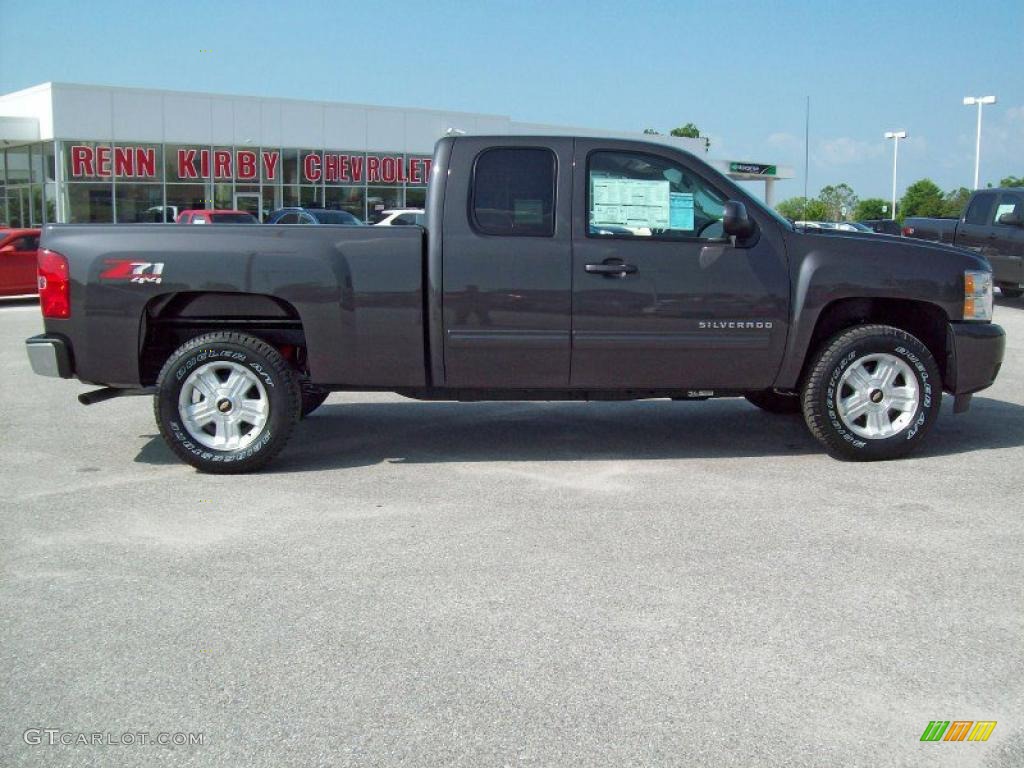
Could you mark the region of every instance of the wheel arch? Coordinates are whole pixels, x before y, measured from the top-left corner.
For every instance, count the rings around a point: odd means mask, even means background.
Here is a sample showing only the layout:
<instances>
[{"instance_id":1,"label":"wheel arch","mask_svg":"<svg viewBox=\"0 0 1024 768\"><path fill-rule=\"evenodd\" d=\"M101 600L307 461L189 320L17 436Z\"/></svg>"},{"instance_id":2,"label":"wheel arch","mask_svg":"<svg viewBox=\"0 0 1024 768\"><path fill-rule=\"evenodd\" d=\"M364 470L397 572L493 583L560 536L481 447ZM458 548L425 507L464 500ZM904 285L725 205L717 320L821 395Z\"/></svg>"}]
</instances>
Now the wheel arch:
<instances>
[{"instance_id":1,"label":"wheel arch","mask_svg":"<svg viewBox=\"0 0 1024 768\"><path fill-rule=\"evenodd\" d=\"M301 374L305 368L306 337L301 317L293 304L277 297L256 293L207 291L186 291L161 295L146 305L141 318L139 336L139 377L143 387L154 384L164 362L174 350L190 339L213 331L235 331L256 337L278 349Z\"/></svg>"},{"instance_id":2,"label":"wheel arch","mask_svg":"<svg viewBox=\"0 0 1024 768\"><path fill-rule=\"evenodd\" d=\"M837 299L824 306L819 313L798 367L792 368L788 380L780 380L778 387L782 389L797 389L805 379L817 353L825 342L839 332L859 325L870 324L891 325L914 335L928 348L934 358L945 384L947 380L949 346L948 341L948 328L949 318L944 309L937 305L923 300L873 297L852 297Z\"/></svg>"}]
</instances>

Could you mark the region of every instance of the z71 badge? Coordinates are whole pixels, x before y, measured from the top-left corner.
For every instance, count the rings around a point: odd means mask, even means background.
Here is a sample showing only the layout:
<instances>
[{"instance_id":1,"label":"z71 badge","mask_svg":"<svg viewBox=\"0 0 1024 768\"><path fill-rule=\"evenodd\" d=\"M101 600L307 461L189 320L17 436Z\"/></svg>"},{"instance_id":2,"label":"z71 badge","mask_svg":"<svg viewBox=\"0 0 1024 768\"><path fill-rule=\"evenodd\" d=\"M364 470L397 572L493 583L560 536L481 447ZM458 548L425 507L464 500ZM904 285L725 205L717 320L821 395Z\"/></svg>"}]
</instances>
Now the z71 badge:
<instances>
[{"instance_id":1,"label":"z71 badge","mask_svg":"<svg viewBox=\"0 0 1024 768\"><path fill-rule=\"evenodd\" d=\"M140 284L149 283L158 284L162 282L162 272L165 264L161 262L144 262L127 259L109 259L105 260L106 269L99 276L101 280L120 281Z\"/></svg>"}]
</instances>

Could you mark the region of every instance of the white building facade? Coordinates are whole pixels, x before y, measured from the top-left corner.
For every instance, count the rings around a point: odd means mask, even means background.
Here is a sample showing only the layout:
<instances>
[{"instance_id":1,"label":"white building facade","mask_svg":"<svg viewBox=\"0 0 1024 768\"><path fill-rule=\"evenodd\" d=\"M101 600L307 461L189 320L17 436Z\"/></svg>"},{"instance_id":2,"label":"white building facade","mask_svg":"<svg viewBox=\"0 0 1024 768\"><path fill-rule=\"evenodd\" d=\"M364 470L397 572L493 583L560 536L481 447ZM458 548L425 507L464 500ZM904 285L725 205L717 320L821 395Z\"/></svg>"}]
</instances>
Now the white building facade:
<instances>
[{"instance_id":1,"label":"white building facade","mask_svg":"<svg viewBox=\"0 0 1024 768\"><path fill-rule=\"evenodd\" d=\"M575 134L656 140L699 154L706 152L703 140L517 122L508 116L324 102L59 83L48 83L0 96L0 224L35 227L45 223L120 222L128 223L172 221L179 210L202 208L249 210L262 218L275 209L295 205L343 209L372 222L383 209L424 205L434 142L451 130L474 134Z\"/></svg>"}]
</instances>

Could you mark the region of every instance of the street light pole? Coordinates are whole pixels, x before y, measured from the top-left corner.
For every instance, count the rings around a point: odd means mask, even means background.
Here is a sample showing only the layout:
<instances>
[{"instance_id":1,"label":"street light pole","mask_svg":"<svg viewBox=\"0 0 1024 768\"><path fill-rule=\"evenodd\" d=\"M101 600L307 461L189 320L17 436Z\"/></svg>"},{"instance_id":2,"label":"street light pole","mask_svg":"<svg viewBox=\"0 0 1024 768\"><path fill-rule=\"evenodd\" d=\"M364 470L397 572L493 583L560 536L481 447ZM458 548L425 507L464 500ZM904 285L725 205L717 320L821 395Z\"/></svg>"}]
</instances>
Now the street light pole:
<instances>
[{"instance_id":1,"label":"street light pole","mask_svg":"<svg viewBox=\"0 0 1024 768\"><path fill-rule=\"evenodd\" d=\"M982 109L983 105L996 103L997 99L994 95L979 97L966 97L962 100L964 105L977 105L976 157L975 160L974 183L973 188L978 190L979 186L980 154L982 117Z\"/></svg>"},{"instance_id":2,"label":"street light pole","mask_svg":"<svg viewBox=\"0 0 1024 768\"><path fill-rule=\"evenodd\" d=\"M891 131L884 134L885 138L894 140L894 156L893 167L892 190L892 209L891 214L893 221L896 217L896 206L897 174L898 147L900 139L905 139L909 136L906 131Z\"/></svg>"}]
</instances>

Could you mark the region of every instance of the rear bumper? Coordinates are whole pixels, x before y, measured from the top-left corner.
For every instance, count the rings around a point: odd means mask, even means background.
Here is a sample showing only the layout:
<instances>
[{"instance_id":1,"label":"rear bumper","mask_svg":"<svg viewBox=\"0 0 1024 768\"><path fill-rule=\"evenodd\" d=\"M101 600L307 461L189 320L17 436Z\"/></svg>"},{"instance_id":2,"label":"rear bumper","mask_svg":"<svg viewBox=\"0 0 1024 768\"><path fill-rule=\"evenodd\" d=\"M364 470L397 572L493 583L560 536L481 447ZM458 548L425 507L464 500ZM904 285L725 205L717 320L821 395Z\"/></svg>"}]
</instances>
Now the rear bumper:
<instances>
[{"instance_id":1,"label":"rear bumper","mask_svg":"<svg viewBox=\"0 0 1024 768\"><path fill-rule=\"evenodd\" d=\"M961 395L972 393L988 387L993 383L999 371L1003 358L1005 346L1005 332L1000 326L989 323L949 323L948 328L948 354L946 368L946 388L954 394Z\"/></svg>"},{"instance_id":2,"label":"rear bumper","mask_svg":"<svg viewBox=\"0 0 1024 768\"><path fill-rule=\"evenodd\" d=\"M43 334L26 339L26 350L33 372L39 375L51 377L72 378L74 374L70 345L63 337Z\"/></svg>"}]
</instances>

